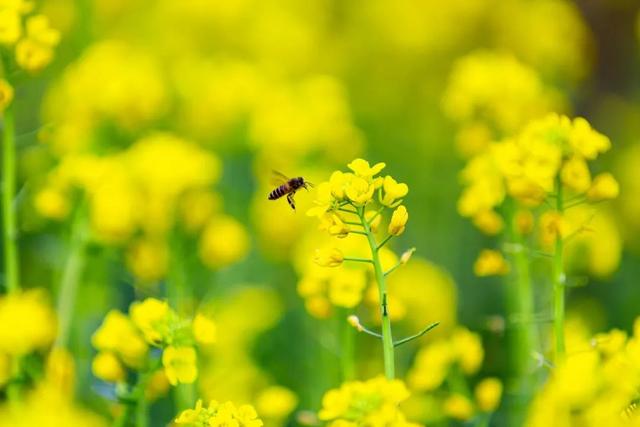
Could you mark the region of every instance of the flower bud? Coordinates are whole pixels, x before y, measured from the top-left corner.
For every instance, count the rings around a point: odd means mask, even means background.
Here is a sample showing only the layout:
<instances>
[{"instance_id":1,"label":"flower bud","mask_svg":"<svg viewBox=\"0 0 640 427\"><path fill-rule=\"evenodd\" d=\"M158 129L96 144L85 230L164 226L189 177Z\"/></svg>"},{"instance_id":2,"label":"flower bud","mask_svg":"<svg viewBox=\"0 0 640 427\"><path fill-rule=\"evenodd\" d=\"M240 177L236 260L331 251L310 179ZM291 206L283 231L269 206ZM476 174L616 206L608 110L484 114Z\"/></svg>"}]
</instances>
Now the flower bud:
<instances>
[{"instance_id":1,"label":"flower bud","mask_svg":"<svg viewBox=\"0 0 640 427\"><path fill-rule=\"evenodd\" d=\"M404 205L400 205L393 213L388 229L390 235L397 236L403 233L405 229L406 224L408 220L408 213Z\"/></svg>"}]
</instances>

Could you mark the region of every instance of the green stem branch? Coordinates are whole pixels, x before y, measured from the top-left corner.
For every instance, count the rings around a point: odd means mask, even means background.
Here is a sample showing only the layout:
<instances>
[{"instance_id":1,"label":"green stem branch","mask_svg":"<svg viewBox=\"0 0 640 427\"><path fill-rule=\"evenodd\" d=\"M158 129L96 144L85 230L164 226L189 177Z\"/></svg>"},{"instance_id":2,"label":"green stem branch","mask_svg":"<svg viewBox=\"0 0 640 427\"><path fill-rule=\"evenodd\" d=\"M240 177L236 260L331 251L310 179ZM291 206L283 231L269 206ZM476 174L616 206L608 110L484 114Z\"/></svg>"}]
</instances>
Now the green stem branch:
<instances>
[{"instance_id":1,"label":"green stem branch","mask_svg":"<svg viewBox=\"0 0 640 427\"><path fill-rule=\"evenodd\" d=\"M379 246L376 242L375 237L365 217L365 213L364 208L358 208L358 215L367 235L368 242L370 247L376 280L378 287L382 325L383 354L385 375L389 379L393 379L395 375L394 346L391 325L387 303L387 293L385 277L379 257Z\"/></svg>"},{"instance_id":2,"label":"green stem branch","mask_svg":"<svg viewBox=\"0 0 640 427\"><path fill-rule=\"evenodd\" d=\"M564 271L563 240L561 230L557 230L553 263L553 282L554 304L554 324L555 346L555 360L556 366L564 357L565 353L564 330L565 304L565 288L566 276ZM562 215L564 211L562 189L562 184L559 178L556 181L557 194L556 209L558 214Z\"/></svg>"},{"instance_id":3,"label":"green stem branch","mask_svg":"<svg viewBox=\"0 0 640 427\"><path fill-rule=\"evenodd\" d=\"M2 132L3 136L2 165L2 206L3 228L3 241L5 284L6 290L11 293L18 291L20 287L18 250L17 249L17 237L18 239L16 213L14 203L14 199L16 188L16 154L15 123L12 105L5 109L3 116L3 128Z\"/></svg>"}]
</instances>

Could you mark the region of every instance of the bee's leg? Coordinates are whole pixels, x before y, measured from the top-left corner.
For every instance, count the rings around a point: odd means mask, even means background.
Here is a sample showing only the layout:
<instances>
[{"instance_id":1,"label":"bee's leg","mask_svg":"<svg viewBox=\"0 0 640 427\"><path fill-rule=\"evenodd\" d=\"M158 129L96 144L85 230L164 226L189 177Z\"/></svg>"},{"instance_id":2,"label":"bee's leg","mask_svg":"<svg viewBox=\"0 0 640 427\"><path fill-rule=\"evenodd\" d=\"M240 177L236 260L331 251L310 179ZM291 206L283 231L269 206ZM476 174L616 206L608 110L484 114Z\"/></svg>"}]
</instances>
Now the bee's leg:
<instances>
[{"instance_id":1,"label":"bee's leg","mask_svg":"<svg viewBox=\"0 0 640 427\"><path fill-rule=\"evenodd\" d=\"M287 200L292 209L295 211L295 205L293 197L295 193L292 192L287 195Z\"/></svg>"}]
</instances>

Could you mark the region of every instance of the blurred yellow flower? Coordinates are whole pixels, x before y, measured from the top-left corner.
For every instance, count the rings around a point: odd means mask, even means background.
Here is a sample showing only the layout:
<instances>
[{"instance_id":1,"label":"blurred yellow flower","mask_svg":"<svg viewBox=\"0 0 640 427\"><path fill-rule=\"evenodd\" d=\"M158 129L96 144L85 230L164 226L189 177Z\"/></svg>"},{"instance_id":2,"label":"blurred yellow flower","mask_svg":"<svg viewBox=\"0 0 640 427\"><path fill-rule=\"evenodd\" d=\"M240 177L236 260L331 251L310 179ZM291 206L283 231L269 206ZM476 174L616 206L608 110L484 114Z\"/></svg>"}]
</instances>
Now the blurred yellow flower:
<instances>
[{"instance_id":1,"label":"blurred yellow flower","mask_svg":"<svg viewBox=\"0 0 640 427\"><path fill-rule=\"evenodd\" d=\"M100 379L107 382L122 382L126 377L126 373L118 358L114 353L107 351L101 351L93 358L91 366L92 371L95 376Z\"/></svg>"},{"instance_id":2,"label":"blurred yellow flower","mask_svg":"<svg viewBox=\"0 0 640 427\"><path fill-rule=\"evenodd\" d=\"M458 327L453 332L450 338L454 356L457 360L463 372L468 375L475 374L481 366L484 356L484 351L480 336L462 327Z\"/></svg>"},{"instance_id":3,"label":"blurred yellow flower","mask_svg":"<svg viewBox=\"0 0 640 427\"><path fill-rule=\"evenodd\" d=\"M45 187L36 194L34 200L34 205L39 214L47 218L62 220L66 218L70 210L70 206L68 198L63 192L52 187Z\"/></svg>"},{"instance_id":4,"label":"blurred yellow flower","mask_svg":"<svg viewBox=\"0 0 640 427\"><path fill-rule=\"evenodd\" d=\"M12 102L14 97L14 90L12 86L4 79L0 79L0 112L5 110Z\"/></svg>"},{"instance_id":5,"label":"blurred yellow flower","mask_svg":"<svg viewBox=\"0 0 640 427\"><path fill-rule=\"evenodd\" d=\"M153 239L142 238L131 243L127 249L126 256L126 263L128 268L134 275L138 279L145 283L150 283L155 282L165 277L168 268L169 256L169 251L166 242Z\"/></svg>"},{"instance_id":6,"label":"blurred yellow flower","mask_svg":"<svg viewBox=\"0 0 640 427\"><path fill-rule=\"evenodd\" d=\"M572 126L572 130L569 137L569 146L578 154L589 160L593 160L601 153L608 151L610 149L611 145L609 138L593 129L587 120L581 117L578 117L573 120Z\"/></svg>"},{"instance_id":7,"label":"blurred yellow flower","mask_svg":"<svg viewBox=\"0 0 640 427\"><path fill-rule=\"evenodd\" d=\"M506 275L509 271L509 266L501 252L495 250L485 249L480 252L480 253L474 264L474 272L477 276L481 277L497 275Z\"/></svg>"},{"instance_id":8,"label":"blurred yellow flower","mask_svg":"<svg viewBox=\"0 0 640 427\"><path fill-rule=\"evenodd\" d=\"M325 267L336 267L342 264L344 260L344 256L341 250L335 248L327 250L323 250L317 249L315 253L314 262L320 266Z\"/></svg>"},{"instance_id":9,"label":"blurred yellow flower","mask_svg":"<svg viewBox=\"0 0 640 427\"><path fill-rule=\"evenodd\" d=\"M52 344L57 332L57 319L42 290L37 289L0 296L0 324L4 326L0 330L0 352L12 356L23 356L37 350L43 350Z\"/></svg>"},{"instance_id":10,"label":"blurred yellow flower","mask_svg":"<svg viewBox=\"0 0 640 427\"><path fill-rule=\"evenodd\" d=\"M474 393L478 408L482 411L487 412L492 412L496 410L499 405L502 396L503 388L502 382L496 378L485 378L476 385Z\"/></svg>"},{"instance_id":11,"label":"blurred yellow flower","mask_svg":"<svg viewBox=\"0 0 640 427\"><path fill-rule=\"evenodd\" d=\"M365 275L362 270L350 269L344 268L339 270L329 279L328 292L329 301L336 306L350 308L357 306L362 301L362 295L367 283Z\"/></svg>"},{"instance_id":12,"label":"blurred yellow flower","mask_svg":"<svg viewBox=\"0 0 640 427\"><path fill-rule=\"evenodd\" d=\"M495 235L499 233L503 230L504 226L504 222L501 216L493 210L486 210L488 211L483 211L475 215L472 219L473 223L479 230L488 235Z\"/></svg>"},{"instance_id":13,"label":"blurred yellow flower","mask_svg":"<svg viewBox=\"0 0 640 427\"><path fill-rule=\"evenodd\" d=\"M444 412L449 416L455 419L463 421L469 420L473 416L474 412L474 408L472 402L466 397L460 394L455 393L449 396L444 402Z\"/></svg>"},{"instance_id":14,"label":"blurred yellow flower","mask_svg":"<svg viewBox=\"0 0 640 427\"><path fill-rule=\"evenodd\" d=\"M407 210L405 206L401 205L395 209L393 213L388 227L388 231L390 235L397 236L403 233L407 222L409 217Z\"/></svg>"},{"instance_id":15,"label":"blurred yellow flower","mask_svg":"<svg viewBox=\"0 0 640 427\"><path fill-rule=\"evenodd\" d=\"M198 376L196 350L192 347L176 347L170 346L164 349L162 356L162 362L168 381L174 386L180 383L189 384L194 382Z\"/></svg>"},{"instance_id":16,"label":"blurred yellow flower","mask_svg":"<svg viewBox=\"0 0 640 427\"><path fill-rule=\"evenodd\" d=\"M256 410L265 418L279 420L285 418L291 414L298 404L298 398L294 392L282 386L271 386L261 391L256 400Z\"/></svg>"},{"instance_id":17,"label":"blurred yellow flower","mask_svg":"<svg viewBox=\"0 0 640 427\"><path fill-rule=\"evenodd\" d=\"M53 48L59 43L60 37L60 33L56 30L50 27L49 21L47 17L43 15L35 15L27 18L26 23L26 37L18 42L16 46L16 61L20 67L28 71L33 72L39 71L50 63L53 58Z\"/></svg>"},{"instance_id":18,"label":"blurred yellow flower","mask_svg":"<svg viewBox=\"0 0 640 427\"><path fill-rule=\"evenodd\" d=\"M591 177L589 169L585 160L577 156L574 156L569 159L563 164L560 176L563 184L570 189L578 193L582 193L587 191L591 185Z\"/></svg>"},{"instance_id":19,"label":"blurred yellow flower","mask_svg":"<svg viewBox=\"0 0 640 427\"><path fill-rule=\"evenodd\" d=\"M216 343L217 339L217 327L215 322L208 316L202 313L198 313L195 317L192 325L193 335L197 343L202 346L207 347Z\"/></svg>"},{"instance_id":20,"label":"blurred yellow flower","mask_svg":"<svg viewBox=\"0 0 640 427\"><path fill-rule=\"evenodd\" d=\"M597 201L613 199L619 195L619 185L618 183L611 173L606 172L597 175L593 180L590 188L588 189L587 196L590 201Z\"/></svg>"},{"instance_id":21,"label":"blurred yellow flower","mask_svg":"<svg viewBox=\"0 0 640 427\"><path fill-rule=\"evenodd\" d=\"M205 228L200 238L199 247L199 255L204 264L213 269L223 268L241 260L246 256L250 248L250 243L248 234L242 224L230 216L220 215L211 219Z\"/></svg>"},{"instance_id":22,"label":"blurred yellow flower","mask_svg":"<svg viewBox=\"0 0 640 427\"><path fill-rule=\"evenodd\" d=\"M14 45L22 35L22 18L19 12L14 9L5 7L5 8L0 9L0 43L4 45Z\"/></svg>"},{"instance_id":23,"label":"blurred yellow flower","mask_svg":"<svg viewBox=\"0 0 640 427\"><path fill-rule=\"evenodd\" d=\"M127 366L135 368L141 367L145 360L148 348L145 341L129 318L121 312L117 310L111 310L105 317L101 326L96 331L92 337L92 343L95 348L101 351L110 351L118 355Z\"/></svg>"}]
</instances>

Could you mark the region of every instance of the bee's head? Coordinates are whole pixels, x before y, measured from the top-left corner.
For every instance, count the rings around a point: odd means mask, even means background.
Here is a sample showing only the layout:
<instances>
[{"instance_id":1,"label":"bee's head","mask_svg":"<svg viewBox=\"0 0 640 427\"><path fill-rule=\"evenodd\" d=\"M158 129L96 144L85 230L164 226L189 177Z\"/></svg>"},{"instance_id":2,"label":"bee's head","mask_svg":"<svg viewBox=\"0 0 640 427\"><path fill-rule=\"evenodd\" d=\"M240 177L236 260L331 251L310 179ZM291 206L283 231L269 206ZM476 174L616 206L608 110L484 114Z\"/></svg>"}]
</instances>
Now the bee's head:
<instances>
[{"instance_id":1,"label":"bee's head","mask_svg":"<svg viewBox=\"0 0 640 427\"><path fill-rule=\"evenodd\" d=\"M297 177L292 179L294 180L296 186L301 187L305 185L305 181L303 177Z\"/></svg>"}]
</instances>

